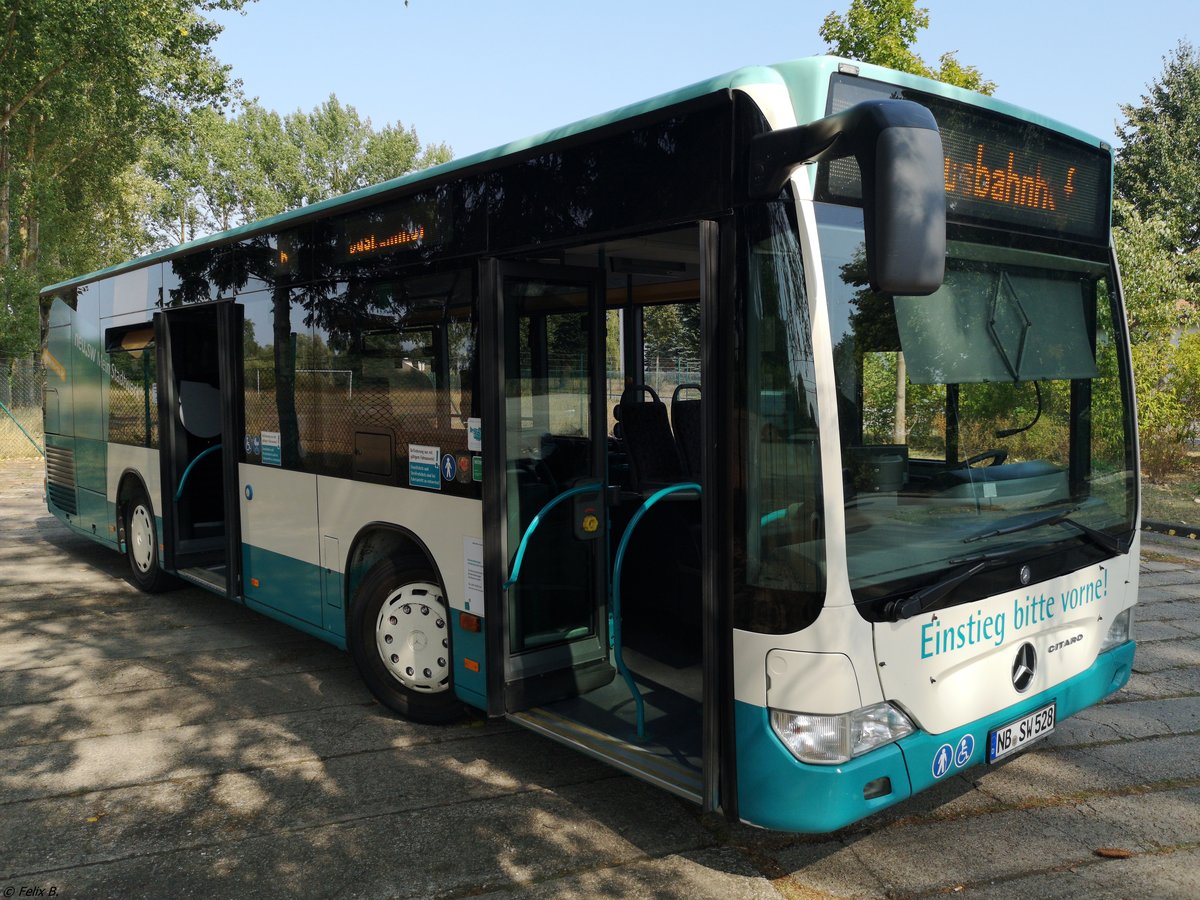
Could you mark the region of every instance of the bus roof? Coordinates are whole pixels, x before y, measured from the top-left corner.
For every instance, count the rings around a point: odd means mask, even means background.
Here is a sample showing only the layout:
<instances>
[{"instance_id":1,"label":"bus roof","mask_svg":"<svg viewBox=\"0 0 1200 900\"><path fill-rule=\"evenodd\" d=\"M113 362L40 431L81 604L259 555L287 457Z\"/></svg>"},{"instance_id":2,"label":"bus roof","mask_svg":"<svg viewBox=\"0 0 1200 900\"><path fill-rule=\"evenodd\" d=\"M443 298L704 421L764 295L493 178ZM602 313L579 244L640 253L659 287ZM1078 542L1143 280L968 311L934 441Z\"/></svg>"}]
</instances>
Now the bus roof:
<instances>
[{"instance_id":1,"label":"bus roof","mask_svg":"<svg viewBox=\"0 0 1200 900\"><path fill-rule=\"evenodd\" d=\"M849 68L861 77L869 78L956 100L1041 126L1094 146L1107 147L1098 138L1060 122L994 98L927 78L832 56L817 56L766 66L746 67L555 129L408 174L320 202L209 235L42 288L41 295L139 268L208 246L277 229L289 223L358 204L364 200L512 156L615 123L715 93L758 85L783 85L789 89L797 122L809 122L824 116L829 74Z\"/></svg>"}]
</instances>

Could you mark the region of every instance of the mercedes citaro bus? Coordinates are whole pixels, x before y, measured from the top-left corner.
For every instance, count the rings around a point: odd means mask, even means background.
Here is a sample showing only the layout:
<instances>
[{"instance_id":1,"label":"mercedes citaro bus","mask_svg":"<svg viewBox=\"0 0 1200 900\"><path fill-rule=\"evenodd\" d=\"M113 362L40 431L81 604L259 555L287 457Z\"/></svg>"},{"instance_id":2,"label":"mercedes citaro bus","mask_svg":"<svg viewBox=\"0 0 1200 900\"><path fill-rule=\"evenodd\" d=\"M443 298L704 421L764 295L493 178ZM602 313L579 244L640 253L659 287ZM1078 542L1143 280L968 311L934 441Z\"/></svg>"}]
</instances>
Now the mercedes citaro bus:
<instances>
[{"instance_id":1,"label":"mercedes citaro bus","mask_svg":"<svg viewBox=\"0 0 1200 900\"><path fill-rule=\"evenodd\" d=\"M349 651L373 696L402 717L438 724L472 709L517 723L737 820L779 830L824 832L846 825L972 767L1002 763L1129 679L1138 573L1138 463L1128 339L1110 228L1112 149L1089 135L986 96L869 65L825 57L736 71L605 115L47 287L47 505L70 528L127 554L134 583L151 592L185 580Z\"/></svg>"}]
</instances>

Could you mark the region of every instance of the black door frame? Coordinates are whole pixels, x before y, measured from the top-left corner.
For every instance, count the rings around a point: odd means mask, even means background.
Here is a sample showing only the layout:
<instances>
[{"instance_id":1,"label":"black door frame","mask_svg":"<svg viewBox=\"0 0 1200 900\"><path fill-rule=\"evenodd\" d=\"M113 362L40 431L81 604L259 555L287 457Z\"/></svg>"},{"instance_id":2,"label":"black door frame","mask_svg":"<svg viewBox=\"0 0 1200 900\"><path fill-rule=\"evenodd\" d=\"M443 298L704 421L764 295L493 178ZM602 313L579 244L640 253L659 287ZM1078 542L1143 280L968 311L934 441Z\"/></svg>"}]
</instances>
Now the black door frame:
<instances>
[{"instance_id":1,"label":"black door frame","mask_svg":"<svg viewBox=\"0 0 1200 900\"><path fill-rule=\"evenodd\" d=\"M511 624L506 592L502 589L514 547L509 547L507 531L507 417L505 392L507 317L503 287L504 279L521 277L590 285L589 319L590 385L590 422L593 464L591 473L603 486L598 509L607 510L607 416L605 340L606 328L605 285L601 269L539 264L489 258L480 261L480 343L484 478L483 490L485 598L485 615L490 624L486 632L488 704L489 715L500 715L559 699L587 687L576 680L577 665L523 678L510 664L508 637ZM605 562L597 567L594 601L596 634L607 670L607 525L597 553Z\"/></svg>"},{"instance_id":2,"label":"black door frame","mask_svg":"<svg viewBox=\"0 0 1200 900\"><path fill-rule=\"evenodd\" d=\"M238 601L242 598L241 583L240 496L238 466L243 435L242 392L242 306L229 301L210 303L156 312L153 316L156 348L158 403L160 479L163 529L163 563L166 570L175 571L211 562L220 555L210 548L198 549L187 547L188 541L181 538L175 494L182 471L178 455L180 438L175 410L178 401L172 343L172 322L211 314L216 325L218 348L217 369L221 402L221 456L223 491L222 503L224 519L223 560L226 567L226 598Z\"/></svg>"}]
</instances>

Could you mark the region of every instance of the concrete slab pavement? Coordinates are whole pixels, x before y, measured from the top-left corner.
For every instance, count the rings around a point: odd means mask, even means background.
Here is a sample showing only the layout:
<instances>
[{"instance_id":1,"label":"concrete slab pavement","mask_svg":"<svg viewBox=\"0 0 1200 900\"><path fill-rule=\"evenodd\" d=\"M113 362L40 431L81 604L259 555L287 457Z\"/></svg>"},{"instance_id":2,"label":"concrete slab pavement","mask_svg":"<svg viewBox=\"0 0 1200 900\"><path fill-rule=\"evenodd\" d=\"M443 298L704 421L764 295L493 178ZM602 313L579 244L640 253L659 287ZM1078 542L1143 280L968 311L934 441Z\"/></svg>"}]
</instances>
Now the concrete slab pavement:
<instances>
[{"instance_id":1,"label":"concrete slab pavement","mask_svg":"<svg viewBox=\"0 0 1200 900\"><path fill-rule=\"evenodd\" d=\"M959 893L990 897L1197 897L1200 890L1200 547L1182 539L1146 535L1136 672L1128 688L1104 705L1062 722L1054 737L1002 766L967 770L917 798L831 836L771 834L727 822L510 724L471 719L444 729L404 722L375 705L343 653L195 588L147 598L128 583L124 558L65 530L44 510L40 462L0 461L0 896L137 897L352 896L443 897L915 897Z\"/></svg>"}]
</instances>

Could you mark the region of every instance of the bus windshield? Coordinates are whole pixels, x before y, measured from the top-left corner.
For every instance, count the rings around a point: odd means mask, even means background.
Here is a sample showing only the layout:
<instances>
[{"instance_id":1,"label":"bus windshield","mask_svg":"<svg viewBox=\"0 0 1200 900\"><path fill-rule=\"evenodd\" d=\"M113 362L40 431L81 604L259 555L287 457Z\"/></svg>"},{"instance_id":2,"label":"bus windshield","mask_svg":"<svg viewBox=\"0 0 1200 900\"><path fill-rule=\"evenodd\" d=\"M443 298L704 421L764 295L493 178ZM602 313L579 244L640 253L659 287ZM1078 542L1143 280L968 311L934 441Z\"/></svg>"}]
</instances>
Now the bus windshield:
<instances>
[{"instance_id":1,"label":"bus windshield","mask_svg":"<svg viewBox=\"0 0 1200 900\"><path fill-rule=\"evenodd\" d=\"M1003 588L985 574L964 582L958 594L938 586L956 587L955 573L1029 564L1041 581L1127 549L1136 503L1130 391L1122 355L1121 316L1107 251L1097 250L1091 258L1068 257L998 242L950 240L944 285L930 297L883 296L870 291L865 275L861 210L818 203L818 219L833 343L844 486L848 569L855 600L870 618L883 618L889 601L932 587L949 602L966 602Z\"/></svg>"}]
</instances>

